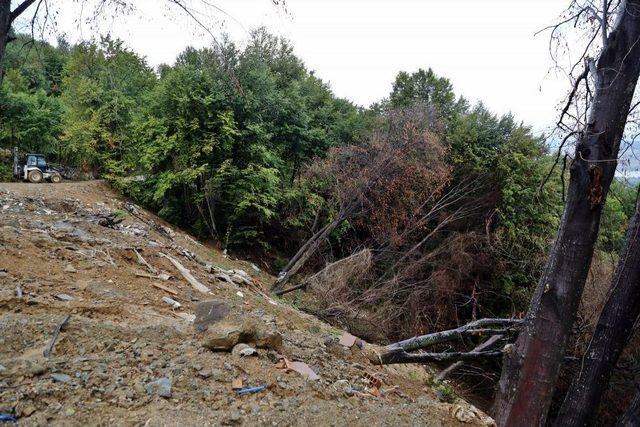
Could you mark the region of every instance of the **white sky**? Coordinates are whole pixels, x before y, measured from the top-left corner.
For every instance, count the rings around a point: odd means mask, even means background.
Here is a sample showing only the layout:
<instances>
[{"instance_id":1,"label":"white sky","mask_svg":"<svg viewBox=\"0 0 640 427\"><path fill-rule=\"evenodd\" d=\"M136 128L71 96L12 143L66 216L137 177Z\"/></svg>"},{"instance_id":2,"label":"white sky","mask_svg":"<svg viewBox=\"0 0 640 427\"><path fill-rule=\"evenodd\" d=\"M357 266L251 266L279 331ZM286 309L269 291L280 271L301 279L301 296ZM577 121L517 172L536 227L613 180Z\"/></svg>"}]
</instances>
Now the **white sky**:
<instances>
[{"instance_id":1,"label":"white sky","mask_svg":"<svg viewBox=\"0 0 640 427\"><path fill-rule=\"evenodd\" d=\"M500 114L512 111L518 119L530 124L537 130L548 129L556 120L558 103L566 93L569 85L564 77L548 73L552 64L548 52L548 32L534 37L536 31L553 22L569 2L560 0L287 0L287 13L273 6L270 0L208 0L227 12L241 24L211 9L205 11L200 0L190 0L199 18L210 24L213 15L224 20L215 26L217 33L227 31L241 45L247 38L247 30L263 24L272 32L286 37L292 41L296 52L317 75L329 83L336 94L365 107L389 94L394 76L401 70L412 71L430 66L437 74L450 78L457 93L474 101L481 100L493 111ZM148 58L149 64L172 63L176 55L188 45L200 47L211 43L211 38L174 6L170 7L165 0L135 0L137 13L102 23L99 28L123 39L134 50ZM80 13L78 4L66 0L58 19L58 31L66 33L70 41L96 36L96 29L76 24Z\"/></svg>"}]
</instances>

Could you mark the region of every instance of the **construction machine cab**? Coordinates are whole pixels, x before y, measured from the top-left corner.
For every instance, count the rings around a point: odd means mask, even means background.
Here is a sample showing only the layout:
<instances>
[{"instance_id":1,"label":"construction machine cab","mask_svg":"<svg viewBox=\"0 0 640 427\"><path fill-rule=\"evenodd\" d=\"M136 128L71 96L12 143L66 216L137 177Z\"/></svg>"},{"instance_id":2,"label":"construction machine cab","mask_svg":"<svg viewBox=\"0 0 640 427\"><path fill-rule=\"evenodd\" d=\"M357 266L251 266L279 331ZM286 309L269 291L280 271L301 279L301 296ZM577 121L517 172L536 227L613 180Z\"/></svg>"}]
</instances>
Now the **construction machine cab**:
<instances>
[{"instance_id":1,"label":"construction machine cab","mask_svg":"<svg viewBox=\"0 0 640 427\"><path fill-rule=\"evenodd\" d=\"M58 183L62 181L62 177L58 171L48 166L45 156L42 154L29 153L24 156L24 161L21 165L18 160L19 159L17 146L14 150L14 176L17 178L34 183L38 183L46 179L50 180L53 183Z\"/></svg>"}]
</instances>

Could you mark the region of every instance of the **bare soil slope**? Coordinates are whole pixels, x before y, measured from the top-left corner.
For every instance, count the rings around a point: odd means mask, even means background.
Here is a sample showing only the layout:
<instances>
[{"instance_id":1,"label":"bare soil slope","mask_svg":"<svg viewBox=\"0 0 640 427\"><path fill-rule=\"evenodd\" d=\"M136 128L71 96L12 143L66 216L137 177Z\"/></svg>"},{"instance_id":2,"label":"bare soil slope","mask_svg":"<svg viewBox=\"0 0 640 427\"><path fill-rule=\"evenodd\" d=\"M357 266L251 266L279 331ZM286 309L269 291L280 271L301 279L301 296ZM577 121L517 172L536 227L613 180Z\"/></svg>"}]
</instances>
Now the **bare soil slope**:
<instances>
[{"instance_id":1,"label":"bare soil slope","mask_svg":"<svg viewBox=\"0 0 640 427\"><path fill-rule=\"evenodd\" d=\"M336 342L342 332L263 293L270 278L247 262L231 260L116 195L104 182L48 184L0 183L0 413L18 417L20 425L367 425L492 425L492 420L465 402L442 403L428 384L428 374L420 367L373 367L365 356L371 345L346 347ZM258 349L258 355L242 357L227 351L213 352L202 345L230 322L242 328L247 324L280 332L283 339L282 347ZM198 330L192 321L196 305L217 298L230 308L224 319ZM280 357L307 363L320 377L311 381L295 371L282 370ZM210 289L210 294L196 291L163 253L168 255L189 270L196 279ZM223 270L242 269L252 278L245 283L225 281ZM70 314L48 358L43 355L58 324ZM266 385L266 389L241 396L232 387L241 381L243 388ZM381 379L380 397L376 397L369 376ZM170 388L153 388L148 384L163 378ZM161 298L170 297L183 305L178 309L171 306ZM140 263L135 248L152 269Z\"/></svg>"}]
</instances>

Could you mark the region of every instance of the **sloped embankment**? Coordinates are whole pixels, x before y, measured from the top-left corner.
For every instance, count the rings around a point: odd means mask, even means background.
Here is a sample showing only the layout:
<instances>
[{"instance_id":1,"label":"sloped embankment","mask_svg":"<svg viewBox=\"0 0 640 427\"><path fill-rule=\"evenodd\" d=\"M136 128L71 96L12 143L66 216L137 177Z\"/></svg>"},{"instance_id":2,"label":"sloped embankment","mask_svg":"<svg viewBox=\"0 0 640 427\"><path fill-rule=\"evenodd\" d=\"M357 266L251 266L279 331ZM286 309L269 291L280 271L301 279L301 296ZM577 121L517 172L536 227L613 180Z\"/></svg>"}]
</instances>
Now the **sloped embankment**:
<instances>
[{"instance_id":1,"label":"sloped embankment","mask_svg":"<svg viewBox=\"0 0 640 427\"><path fill-rule=\"evenodd\" d=\"M263 291L271 278L249 263L229 259L172 228L153 215L117 196L104 182L63 183L63 184L0 184L0 413L18 418L21 425L216 425L220 424L281 425L490 425L493 421L463 401L448 404L438 400L423 370L417 367L373 367L363 353L372 347L365 343L349 347L339 344L340 331L279 301L271 300ZM259 389L241 396L237 390L254 387ZM65 321L51 348L55 330ZM181 305L170 305L167 298Z\"/></svg>"}]
</instances>

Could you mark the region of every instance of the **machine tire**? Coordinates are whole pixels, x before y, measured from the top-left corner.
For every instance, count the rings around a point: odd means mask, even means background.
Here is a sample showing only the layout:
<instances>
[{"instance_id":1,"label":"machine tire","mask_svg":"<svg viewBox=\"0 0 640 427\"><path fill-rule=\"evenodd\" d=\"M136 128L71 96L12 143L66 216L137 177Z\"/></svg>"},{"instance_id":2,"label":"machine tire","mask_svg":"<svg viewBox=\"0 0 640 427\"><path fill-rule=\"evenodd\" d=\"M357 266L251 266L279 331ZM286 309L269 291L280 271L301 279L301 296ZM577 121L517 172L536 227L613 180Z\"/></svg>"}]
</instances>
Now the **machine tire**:
<instances>
[{"instance_id":1,"label":"machine tire","mask_svg":"<svg viewBox=\"0 0 640 427\"><path fill-rule=\"evenodd\" d=\"M61 175L57 173L53 173L50 177L50 181L53 183L59 183L63 180L62 179Z\"/></svg>"},{"instance_id":2,"label":"machine tire","mask_svg":"<svg viewBox=\"0 0 640 427\"><path fill-rule=\"evenodd\" d=\"M33 183L40 183L43 179L43 175L41 171L39 170L33 170L28 172L28 180Z\"/></svg>"}]
</instances>

